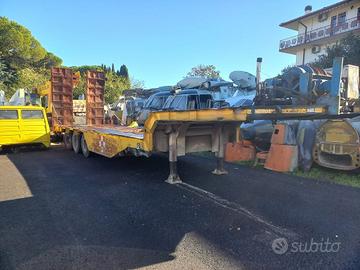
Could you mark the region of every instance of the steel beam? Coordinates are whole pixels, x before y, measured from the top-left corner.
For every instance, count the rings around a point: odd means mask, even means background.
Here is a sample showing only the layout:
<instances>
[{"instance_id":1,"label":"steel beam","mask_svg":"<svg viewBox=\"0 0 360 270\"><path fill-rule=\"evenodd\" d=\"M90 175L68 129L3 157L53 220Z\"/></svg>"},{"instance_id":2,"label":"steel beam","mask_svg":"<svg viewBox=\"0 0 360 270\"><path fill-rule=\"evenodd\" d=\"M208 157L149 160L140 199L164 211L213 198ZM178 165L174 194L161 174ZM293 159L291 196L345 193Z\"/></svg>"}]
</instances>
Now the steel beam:
<instances>
[{"instance_id":1,"label":"steel beam","mask_svg":"<svg viewBox=\"0 0 360 270\"><path fill-rule=\"evenodd\" d=\"M215 153L215 155L217 158L217 165L216 169L212 171L213 174L218 175L224 175L229 173L224 169L224 142L225 144L224 137L224 130L223 126L218 126L216 130L216 137L218 149Z\"/></svg>"},{"instance_id":2,"label":"steel beam","mask_svg":"<svg viewBox=\"0 0 360 270\"><path fill-rule=\"evenodd\" d=\"M172 131L169 135L169 168L170 172L166 182L170 184L175 184L180 183L182 182L178 174L177 169L177 138L179 134L178 130L174 131Z\"/></svg>"}]
</instances>

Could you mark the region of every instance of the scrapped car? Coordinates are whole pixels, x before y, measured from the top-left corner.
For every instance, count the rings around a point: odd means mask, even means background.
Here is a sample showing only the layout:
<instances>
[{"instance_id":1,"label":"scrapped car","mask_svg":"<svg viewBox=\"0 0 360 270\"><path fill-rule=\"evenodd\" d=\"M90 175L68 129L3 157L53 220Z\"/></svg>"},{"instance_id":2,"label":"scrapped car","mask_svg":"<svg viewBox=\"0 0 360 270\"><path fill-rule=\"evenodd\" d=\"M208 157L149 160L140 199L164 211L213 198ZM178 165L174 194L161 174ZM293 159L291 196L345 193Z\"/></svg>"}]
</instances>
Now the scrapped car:
<instances>
[{"instance_id":1,"label":"scrapped car","mask_svg":"<svg viewBox=\"0 0 360 270\"><path fill-rule=\"evenodd\" d=\"M186 89L188 90L168 91L164 91L156 93L149 97L139 115L137 121L139 125L143 125L148 117L150 112L154 111L167 110L165 111L171 110L175 111L182 110L196 110L201 109L212 108L213 104L213 98L209 91L193 89Z\"/></svg>"},{"instance_id":2,"label":"scrapped car","mask_svg":"<svg viewBox=\"0 0 360 270\"><path fill-rule=\"evenodd\" d=\"M143 107L140 111L137 118L137 121L139 125L143 125L148 117L150 112L162 110L163 107L165 103L169 96L173 94L169 91L161 91L159 92L154 94L149 97L146 101Z\"/></svg>"},{"instance_id":3,"label":"scrapped car","mask_svg":"<svg viewBox=\"0 0 360 270\"><path fill-rule=\"evenodd\" d=\"M182 90L168 97L162 109L165 110L195 110L202 109L211 108L213 103L213 98L209 91L193 89L186 90Z\"/></svg>"}]
</instances>

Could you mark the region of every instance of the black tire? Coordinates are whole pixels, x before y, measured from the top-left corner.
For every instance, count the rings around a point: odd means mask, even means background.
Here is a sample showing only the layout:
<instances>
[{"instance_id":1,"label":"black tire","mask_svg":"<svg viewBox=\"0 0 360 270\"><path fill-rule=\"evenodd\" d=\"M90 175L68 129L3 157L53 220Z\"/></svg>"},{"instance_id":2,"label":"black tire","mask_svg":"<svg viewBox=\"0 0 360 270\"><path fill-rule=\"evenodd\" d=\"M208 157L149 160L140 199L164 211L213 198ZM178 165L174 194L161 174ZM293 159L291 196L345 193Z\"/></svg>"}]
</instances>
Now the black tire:
<instances>
[{"instance_id":1,"label":"black tire","mask_svg":"<svg viewBox=\"0 0 360 270\"><path fill-rule=\"evenodd\" d=\"M72 136L72 147L74 152L78 154L79 152L80 154L80 150L81 146L80 147L81 134L79 134L73 133Z\"/></svg>"},{"instance_id":2,"label":"black tire","mask_svg":"<svg viewBox=\"0 0 360 270\"><path fill-rule=\"evenodd\" d=\"M84 136L82 134L81 139L81 149L84 156L84 157L88 158L89 157L91 152L89 150Z\"/></svg>"},{"instance_id":3,"label":"black tire","mask_svg":"<svg viewBox=\"0 0 360 270\"><path fill-rule=\"evenodd\" d=\"M65 149L70 150L72 149L72 134L70 133L64 133L63 136L63 140Z\"/></svg>"},{"instance_id":4,"label":"black tire","mask_svg":"<svg viewBox=\"0 0 360 270\"><path fill-rule=\"evenodd\" d=\"M20 148L18 146L14 146L10 148L11 153L16 154L18 154L20 152Z\"/></svg>"}]
</instances>

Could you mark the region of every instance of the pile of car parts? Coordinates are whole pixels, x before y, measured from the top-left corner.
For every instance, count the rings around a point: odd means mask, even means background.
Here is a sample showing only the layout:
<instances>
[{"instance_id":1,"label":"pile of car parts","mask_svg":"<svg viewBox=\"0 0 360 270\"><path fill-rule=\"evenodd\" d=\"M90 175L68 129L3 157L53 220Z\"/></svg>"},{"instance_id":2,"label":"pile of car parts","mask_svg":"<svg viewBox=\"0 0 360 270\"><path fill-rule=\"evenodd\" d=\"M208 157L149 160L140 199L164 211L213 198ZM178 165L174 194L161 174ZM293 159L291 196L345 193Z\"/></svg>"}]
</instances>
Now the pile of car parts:
<instances>
[{"instance_id":1,"label":"pile of car parts","mask_svg":"<svg viewBox=\"0 0 360 270\"><path fill-rule=\"evenodd\" d=\"M255 158L256 151L255 147L252 143L251 141L243 140L242 141L236 142L227 143L225 147L225 153L224 160L228 162L241 161L253 161Z\"/></svg>"},{"instance_id":2,"label":"pile of car parts","mask_svg":"<svg viewBox=\"0 0 360 270\"><path fill-rule=\"evenodd\" d=\"M259 85L259 89L253 103L258 106L283 105L315 105L328 104L328 113L333 114L355 112L359 110L359 106L358 102L359 96L359 67L351 65L343 66L343 58L334 58L333 67L329 70L324 70L308 64L306 65L292 67L287 70L280 76L268 79Z\"/></svg>"},{"instance_id":3,"label":"pile of car parts","mask_svg":"<svg viewBox=\"0 0 360 270\"><path fill-rule=\"evenodd\" d=\"M319 165L330 168L344 170L352 170L360 167L360 117L349 119L345 119L329 120L321 125L317 132L315 146L314 145L313 155L314 161Z\"/></svg>"},{"instance_id":4,"label":"pile of car parts","mask_svg":"<svg viewBox=\"0 0 360 270\"><path fill-rule=\"evenodd\" d=\"M264 167L267 169L280 172L291 172L298 167L298 150L295 133L291 125L284 123L276 125L272 137L270 150L267 156Z\"/></svg>"}]
</instances>

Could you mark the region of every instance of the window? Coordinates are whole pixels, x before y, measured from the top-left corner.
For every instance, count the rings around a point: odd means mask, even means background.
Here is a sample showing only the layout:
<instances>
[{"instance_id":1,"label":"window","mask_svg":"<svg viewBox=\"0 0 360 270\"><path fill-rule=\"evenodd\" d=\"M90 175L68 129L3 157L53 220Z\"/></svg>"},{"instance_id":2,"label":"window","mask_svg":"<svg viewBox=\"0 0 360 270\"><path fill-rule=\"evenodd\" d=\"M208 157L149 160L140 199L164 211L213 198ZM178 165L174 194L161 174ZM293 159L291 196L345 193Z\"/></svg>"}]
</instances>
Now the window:
<instances>
[{"instance_id":1,"label":"window","mask_svg":"<svg viewBox=\"0 0 360 270\"><path fill-rule=\"evenodd\" d=\"M48 108L48 95L46 95L40 98L41 100L41 106L45 108Z\"/></svg>"},{"instance_id":2,"label":"window","mask_svg":"<svg viewBox=\"0 0 360 270\"><path fill-rule=\"evenodd\" d=\"M212 101L212 96L210 95L200 95L200 109L202 109L209 108L211 104L210 101Z\"/></svg>"},{"instance_id":3,"label":"window","mask_svg":"<svg viewBox=\"0 0 360 270\"><path fill-rule=\"evenodd\" d=\"M253 102L251 99L241 99L232 106L234 107L240 107L247 106L251 106Z\"/></svg>"},{"instance_id":4,"label":"window","mask_svg":"<svg viewBox=\"0 0 360 270\"><path fill-rule=\"evenodd\" d=\"M148 108L149 107L151 103L154 98L152 96L148 98L145 103L144 108Z\"/></svg>"},{"instance_id":5,"label":"window","mask_svg":"<svg viewBox=\"0 0 360 270\"><path fill-rule=\"evenodd\" d=\"M150 104L150 109L161 109L163 102L163 97L156 97L152 100L154 101Z\"/></svg>"},{"instance_id":6,"label":"window","mask_svg":"<svg viewBox=\"0 0 360 270\"><path fill-rule=\"evenodd\" d=\"M332 16L331 19L331 27L335 27L336 25L337 16Z\"/></svg>"},{"instance_id":7,"label":"window","mask_svg":"<svg viewBox=\"0 0 360 270\"><path fill-rule=\"evenodd\" d=\"M22 114L22 118L25 119L43 119L43 112L40 110L23 110L21 114Z\"/></svg>"},{"instance_id":8,"label":"window","mask_svg":"<svg viewBox=\"0 0 360 270\"><path fill-rule=\"evenodd\" d=\"M254 102L250 99L245 99L242 104L242 106L251 106L253 103Z\"/></svg>"},{"instance_id":9,"label":"window","mask_svg":"<svg viewBox=\"0 0 360 270\"><path fill-rule=\"evenodd\" d=\"M338 25L341 25L345 23L346 19L346 12L342 12L344 13L340 13L338 16Z\"/></svg>"},{"instance_id":10,"label":"window","mask_svg":"<svg viewBox=\"0 0 360 270\"><path fill-rule=\"evenodd\" d=\"M15 110L0 110L0 119L18 119L18 112Z\"/></svg>"},{"instance_id":11,"label":"window","mask_svg":"<svg viewBox=\"0 0 360 270\"><path fill-rule=\"evenodd\" d=\"M186 110L187 102L186 96L175 96L170 105L168 109L179 110Z\"/></svg>"},{"instance_id":12,"label":"window","mask_svg":"<svg viewBox=\"0 0 360 270\"><path fill-rule=\"evenodd\" d=\"M194 110L198 109L197 106L197 96L195 95L189 95L188 98L187 106L187 110Z\"/></svg>"},{"instance_id":13,"label":"window","mask_svg":"<svg viewBox=\"0 0 360 270\"><path fill-rule=\"evenodd\" d=\"M313 46L311 50L313 54L317 54L320 53L321 49L321 47L317 45L318 46Z\"/></svg>"},{"instance_id":14,"label":"window","mask_svg":"<svg viewBox=\"0 0 360 270\"><path fill-rule=\"evenodd\" d=\"M158 108L161 109L165 103L167 99L167 96L162 96L161 99L161 106Z\"/></svg>"},{"instance_id":15,"label":"window","mask_svg":"<svg viewBox=\"0 0 360 270\"><path fill-rule=\"evenodd\" d=\"M148 102L145 103L145 108L148 108L154 110L160 110L163 106L165 102L166 101L168 96L156 96Z\"/></svg>"},{"instance_id":16,"label":"window","mask_svg":"<svg viewBox=\"0 0 360 270\"><path fill-rule=\"evenodd\" d=\"M360 20L360 6L357 11L357 19Z\"/></svg>"},{"instance_id":17,"label":"window","mask_svg":"<svg viewBox=\"0 0 360 270\"><path fill-rule=\"evenodd\" d=\"M330 31L330 35L333 35L335 31L336 24L337 18L337 16L332 16L331 19Z\"/></svg>"},{"instance_id":18,"label":"window","mask_svg":"<svg viewBox=\"0 0 360 270\"><path fill-rule=\"evenodd\" d=\"M174 96L169 96L166 100L163 107L165 109L169 108L171 104L173 99L174 99Z\"/></svg>"}]
</instances>

